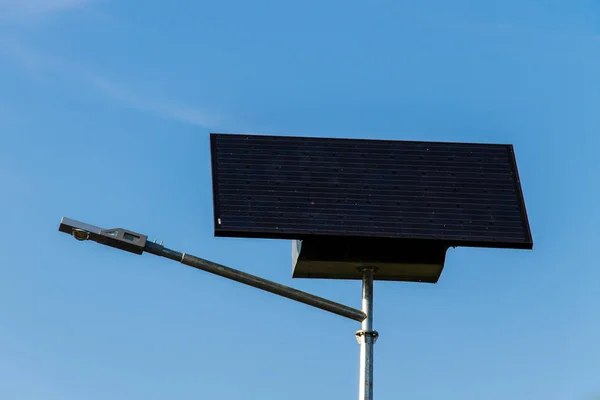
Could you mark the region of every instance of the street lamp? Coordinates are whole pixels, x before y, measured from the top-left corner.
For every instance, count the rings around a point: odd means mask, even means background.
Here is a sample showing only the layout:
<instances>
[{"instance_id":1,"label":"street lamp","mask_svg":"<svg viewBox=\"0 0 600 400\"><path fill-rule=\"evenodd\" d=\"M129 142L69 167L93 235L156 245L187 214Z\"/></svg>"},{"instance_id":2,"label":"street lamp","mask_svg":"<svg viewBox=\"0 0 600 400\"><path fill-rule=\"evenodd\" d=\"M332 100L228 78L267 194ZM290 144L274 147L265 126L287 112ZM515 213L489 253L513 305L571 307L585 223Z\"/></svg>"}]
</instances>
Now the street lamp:
<instances>
[{"instance_id":1,"label":"street lamp","mask_svg":"<svg viewBox=\"0 0 600 400\"><path fill-rule=\"evenodd\" d=\"M70 234L78 240L89 240L122 250L141 255L145 252L176 261L188 266L208 272L306 304L359 322L364 320L366 316L362 311L307 293L231 268L188 254L167 248L160 244L147 241L148 236L120 228L105 229L68 218L62 217L59 227L59 231Z\"/></svg>"},{"instance_id":2,"label":"street lamp","mask_svg":"<svg viewBox=\"0 0 600 400\"><path fill-rule=\"evenodd\" d=\"M448 248L459 246L499 248L533 249L533 243L512 145L342 139L251 135L210 134L211 149L215 236L281 239L292 239L292 274L293 278L357 279L362 281L362 306L360 310L148 241L146 235L120 228L104 229L63 217L59 230L72 235L79 240L90 240L136 254L151 253L360 322L362 328L355 333L360 346L359 400L373 400L373 346L378 337L373 325L373 281L377 280L436 283L442 273Z\"/></svg>"}]
</instances>

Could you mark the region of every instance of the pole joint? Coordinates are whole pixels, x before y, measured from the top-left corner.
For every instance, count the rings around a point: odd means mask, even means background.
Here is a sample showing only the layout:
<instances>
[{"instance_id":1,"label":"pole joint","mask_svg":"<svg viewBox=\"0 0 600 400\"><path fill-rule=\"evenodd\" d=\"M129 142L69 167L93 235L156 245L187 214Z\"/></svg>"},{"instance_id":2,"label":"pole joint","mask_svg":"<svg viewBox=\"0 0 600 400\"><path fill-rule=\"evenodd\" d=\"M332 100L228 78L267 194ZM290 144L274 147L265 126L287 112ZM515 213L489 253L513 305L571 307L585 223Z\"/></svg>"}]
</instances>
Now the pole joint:
<instances>
[{"instance_id":1,"label":"pole joint","mask_svg":"<svg viewBox=\"0 0 600 400\"><path fill-rule=\"evenodd\" d=\"M372 266L361 266L356 269L361 272L365 272L370 271L374 273L378 271L379 269L378 267Z\"/></svg>"},{"instance_id":2,"label":"pole joint","mask_svg":"<svg viewBox=\"0 0 600 400\"><path fill-rule=\"evenodd\" d=\"M361 344L362 340L366 340L367 336L368 337L372 338L372 343L375 344L379 336L379 333L375 330L358 330L355 334L358 343Z\"/></svg>"}]
</instances>

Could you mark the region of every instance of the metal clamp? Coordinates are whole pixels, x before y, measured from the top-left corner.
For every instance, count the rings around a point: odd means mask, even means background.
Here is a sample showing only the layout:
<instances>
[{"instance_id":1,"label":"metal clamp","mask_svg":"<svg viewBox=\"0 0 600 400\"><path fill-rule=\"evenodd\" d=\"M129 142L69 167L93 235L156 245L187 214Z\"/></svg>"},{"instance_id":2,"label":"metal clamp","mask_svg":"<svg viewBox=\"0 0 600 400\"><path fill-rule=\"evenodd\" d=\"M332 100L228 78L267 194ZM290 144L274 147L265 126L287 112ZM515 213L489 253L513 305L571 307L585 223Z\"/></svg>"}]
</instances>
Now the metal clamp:
<instances>
[{"instance_id":1,"label":"metal clamp","mask_svg":"<svg viewBox=\"0 0 600 400\"><path fill-rule=\"evenodd\" d=\"M373 338L373 342L374 344L377 340L379 335L377 331L373 330L358 330L355 334L358 343L361 344L361 340L363 336L370 336Z\"/></svg>"}]
</instances>

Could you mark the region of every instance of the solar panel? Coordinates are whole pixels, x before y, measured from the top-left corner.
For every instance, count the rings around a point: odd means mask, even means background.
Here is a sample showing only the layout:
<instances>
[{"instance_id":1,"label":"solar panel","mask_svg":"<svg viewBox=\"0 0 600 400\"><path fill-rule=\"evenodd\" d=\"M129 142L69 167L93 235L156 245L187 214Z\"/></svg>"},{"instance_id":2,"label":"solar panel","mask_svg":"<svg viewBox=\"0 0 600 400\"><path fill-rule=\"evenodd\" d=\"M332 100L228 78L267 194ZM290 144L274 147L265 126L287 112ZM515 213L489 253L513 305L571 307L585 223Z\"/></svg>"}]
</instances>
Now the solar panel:
<instances>
[{"instance_id":1,"label":"solar panel","mask_svg":"<svg viewBox=\"0 0 600 400\"><path fill-rule=\"evenodd\" d=\"M211 147L215 232L215 236L287 239L306 239L320 237L378 238L436 241L452 246L497 247L531 249L533 244L512 145L324 138L232 134L211 134Z\"/></svg>"}]
</instances>

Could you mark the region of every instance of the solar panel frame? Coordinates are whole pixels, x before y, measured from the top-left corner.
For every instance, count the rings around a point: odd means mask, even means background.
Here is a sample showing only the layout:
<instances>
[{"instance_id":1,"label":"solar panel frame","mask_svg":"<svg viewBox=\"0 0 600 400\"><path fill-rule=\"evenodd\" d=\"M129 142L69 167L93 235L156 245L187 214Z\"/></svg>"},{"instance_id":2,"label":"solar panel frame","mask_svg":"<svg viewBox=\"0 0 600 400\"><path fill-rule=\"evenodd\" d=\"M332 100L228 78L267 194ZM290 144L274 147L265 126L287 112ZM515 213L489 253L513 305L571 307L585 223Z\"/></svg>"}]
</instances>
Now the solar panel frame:
<instances>
[{"instance_id":1,"label":"solar panel frame","mask_svg":"<svg viewBox=\"0 0 600 400\"><path fill-rule=\"evenodd\" d=\"M525 249L533 249L533 239L526 205L519 172L517 162L514 146L515 145L509 144L508 149L511 156L511 165L513 172L513 179L515 187L515 192L517 193L522 219L524 229L526 236L526 245Z\"/></svg>"},{"instance_id":2,"label":"solar panel frame","mask_svg":"<svg viewBox=\"0 0 600 400\"><path fill-rule=\"evenodd\" d=\"M304 239L322 236L359 237L377 237L377 233L373 231L367 233L361 232L347 232L340 230L321 231L317 229L310 232L295 230L263 229L249 228L248 225L235 227L231 225L223 224L223 203L227 201L227 196L223 194L223 186L221 181L223 158L223 154L219 153L223 146L223 141L235 141L242 138L253 143L245 150L246 154L254 146L262 140L263 148L269 142L279 144L287 142L300 141L333 145L342 148L354 148L361 146L385 145L390 146L461 146L472 149L493 149L507 152L507 161L510 168L511 178L522 231L522 240L516 240L508 238L495 240L488 240L468 238L450 238L439 235L427 235L419 237L412 237L408 235L379 235L387 238L392 237L406 241L410 240L440 242L454 246L532 249L533 243L513 145L507 144L492 144L449 142L436 142L360 139L322 138L309 137L211 133L210 138L213 196L214 220L214 230L215 236L277 239ZM294 162L290 159L306 156L289 152L287 156L288 162ZM284 225L291 222L282 219L280 223ZM252 160L246 156L246 160L250 166ZM331 173L320 171L331 178ZM478 166L483 169L486 164L483 163ZM473 184L485 184L485 182L474 182ZM446 164L451 165L456 164L451 161ZM501 227L496 227L499 233ZM232 152L229 156L235 157ZM380 168L379 172L386 171ZM315 170L315 174L321 173Z\"/></svg>"}]
</instances>

